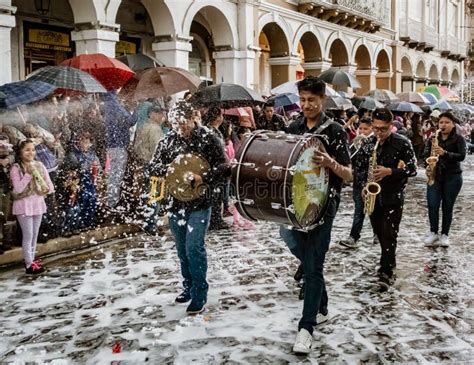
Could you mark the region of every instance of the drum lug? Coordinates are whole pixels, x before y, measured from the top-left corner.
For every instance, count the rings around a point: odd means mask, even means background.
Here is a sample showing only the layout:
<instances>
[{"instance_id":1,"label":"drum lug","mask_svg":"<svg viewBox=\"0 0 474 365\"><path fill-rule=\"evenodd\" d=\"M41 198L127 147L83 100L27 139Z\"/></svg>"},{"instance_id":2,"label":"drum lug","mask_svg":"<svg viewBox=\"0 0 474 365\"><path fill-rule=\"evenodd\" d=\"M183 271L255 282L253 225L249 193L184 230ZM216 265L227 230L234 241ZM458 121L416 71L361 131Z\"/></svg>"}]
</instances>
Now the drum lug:
<instances>
[{"instance_id":1,"label":"drum lug","mask_svg":"<svg viewBox=\"0 0 474 365\"><path fill-rule=\"evenodd\" d=\"M245 162L246 163L231 162L231 166L233 167L240 166L251 168L255 168L255 163Z\"/></svg>"},{"instance_id":2,"label":"drum lug","mask_svg":"<svg viewBox=\"0 0 474 365\"><path fill-rule=\"evenodd\" d=\"M272 201L271 205L272 209L281 209L282 207L283 206L279 203L273 203Z\"/></svg>"},{"instance_id":3,"label":"drum lug","mask_svg":"<svg viewBox=\"0 0 474 365\"><path fill-rule=\"evenodd\" d=\"M241 202L245 205L253 205L255 204L254 200L250 199L245 199Z\"/></svg>"}]
</instances>

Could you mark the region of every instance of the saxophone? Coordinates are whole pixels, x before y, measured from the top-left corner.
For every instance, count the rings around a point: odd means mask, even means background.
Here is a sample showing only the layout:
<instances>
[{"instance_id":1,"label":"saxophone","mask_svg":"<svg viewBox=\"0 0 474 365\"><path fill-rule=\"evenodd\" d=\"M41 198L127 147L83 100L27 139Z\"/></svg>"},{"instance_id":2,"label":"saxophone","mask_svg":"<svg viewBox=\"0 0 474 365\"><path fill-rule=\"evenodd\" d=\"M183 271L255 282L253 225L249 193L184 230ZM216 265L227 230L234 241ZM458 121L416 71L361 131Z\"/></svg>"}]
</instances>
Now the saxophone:
<instances>
[{"instance_id":1,"label":"saxophone","mask_svg":"<svg viewBox=\"0 0 474 365\"><path fill-rule=\"evenodd\" d=\"M431 150L431 155L425 160L428 167L426 170L426 172L428 179L427 184L432 186L435 182L436 174L436 166L439 159L439 158L435 151L435 148L437 148L439 144L438 139L439 134L441 129L437 129L434 136L432 139Z\"/></svg>"},{"instance_id":2,"label":"saxophone","mask_svg":"<svg viewBox=\"0 0 474 365\"><path fill-rule=\"evenodd\" d=\"M368 175L367 182L364 188L365 197L364 202L364 213L370 215L371 215L374 209L375 205L376 196L380 193L381 189L381 185L374 181L374 172L377 165L377 149L380 141L378 138L373 150L369 163Z\"/></svg>"}]
</instances>

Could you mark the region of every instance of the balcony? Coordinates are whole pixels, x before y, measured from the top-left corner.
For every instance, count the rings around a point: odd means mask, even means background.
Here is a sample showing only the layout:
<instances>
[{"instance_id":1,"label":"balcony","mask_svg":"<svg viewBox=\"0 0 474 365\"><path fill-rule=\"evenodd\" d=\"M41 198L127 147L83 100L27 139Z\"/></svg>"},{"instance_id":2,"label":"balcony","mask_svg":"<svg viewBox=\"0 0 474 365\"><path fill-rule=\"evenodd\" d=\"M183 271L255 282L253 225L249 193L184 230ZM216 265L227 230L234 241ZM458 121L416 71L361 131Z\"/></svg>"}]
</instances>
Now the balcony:
<instances>
[{"instance_id":1,"label":"balcony","mask_svg":"<svg viewBox=\"0 0 474 365\"><path fill-rule=\"evenodd\" d=\"M391 4L390 0L367 0L364 2L353 0L299 0L298 11L305 14L346 27L357 30L373 33L379 30L381 26L385 26L390 27Z\"/></svg>"}]
</instances>

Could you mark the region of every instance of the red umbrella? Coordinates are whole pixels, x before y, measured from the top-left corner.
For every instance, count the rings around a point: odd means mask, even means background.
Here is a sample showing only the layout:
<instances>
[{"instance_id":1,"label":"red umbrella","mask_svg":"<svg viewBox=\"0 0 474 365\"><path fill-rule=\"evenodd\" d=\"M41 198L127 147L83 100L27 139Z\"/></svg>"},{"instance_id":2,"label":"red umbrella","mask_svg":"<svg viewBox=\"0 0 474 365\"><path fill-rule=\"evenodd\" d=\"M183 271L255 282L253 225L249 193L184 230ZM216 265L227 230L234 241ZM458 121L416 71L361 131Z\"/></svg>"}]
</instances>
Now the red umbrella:
<instances>
[{"instance_id":1,"label":"red umbrella","mask_svg":"<svg viewBox=\"0 0 474 365\"><path fill-rule=\"evenodd\" d=\"M89 73L102 83L107 90L113 90L122 87L129 79L133 77L134 73L127 65L113 58L108 57L103 54L98 53L96 54L84 54L65 60L60 65L73 67Z\"/></svg>"}]
</instances>

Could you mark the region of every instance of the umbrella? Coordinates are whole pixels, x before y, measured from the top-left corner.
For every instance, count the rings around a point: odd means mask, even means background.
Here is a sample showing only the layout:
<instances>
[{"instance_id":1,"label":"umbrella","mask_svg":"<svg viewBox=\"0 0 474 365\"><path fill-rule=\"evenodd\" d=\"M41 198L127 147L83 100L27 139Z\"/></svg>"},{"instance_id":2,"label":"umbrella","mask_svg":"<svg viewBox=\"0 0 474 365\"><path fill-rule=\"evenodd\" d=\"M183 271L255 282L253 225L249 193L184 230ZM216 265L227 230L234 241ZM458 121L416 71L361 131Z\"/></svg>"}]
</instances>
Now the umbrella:
<instances>
[{"instance_id":1,"label":"umbrella","mask_svg":"<svg viewBox=\"0 0 474 365\"><path fill-rule=\"evenodd\" d=\"M291 93L283 93L285 94L281 94L274 96L270 97L267 101L273 103L275 107L284 107L296 104L298 105L300 100L299 95Z\"/></svg>"},{"instance_id":2,"label":"umbrella","mask_svg":"<svg viewBox=\"0 0 474 365\"><path fill-rule=\"evenodd\" d=\"M139 80L136 87L133 99L138 100L150 98L156 98L168 96L184 91L197 89L202 80L194 74L184 69L175 67L158 67L146 70L140 73Z\"/></svg>"},{"instance_id":3,"label":"umbrella","mask_svg":"<svg viewBox=\"0 0 474 365\"><path fill-rule=\"evenodd\" d=\"M331 96L326 98L326 100L324 104L324 109L329 110L345 110L349 109L353 107L352 103L347 99L344 98L340 96Z\"/></svg>"},{"instance_id":4,"label":"umbrella","mask_svg":"<svg viewBox=\"0 0 474 365\"><path fill-rule=\"evenodd\" d=\"M297 83L301 80L295 80L293 81L289 81L282 84L270 90L273 95L283 94L286 93L299 94L297 86ZM340 96L335 90L328 85L326 85L326 89L325 94L327 96Z\"/></svg>"},{"instance_id":5,"label":"umbrella","mask_svg":"<svg viewBox=\"0 0 474 365\"><path fill-rule=\"evenodd\" d=\"M438 101L438 99L434 94L426 92L422 92L421 94L427 99L430 105L436 104Z\"/></svg>"},{"instance_id":6,"label":"umbrella","mask_svg":"<svg viewBox=\"0 0 474 365\"><path fill-rule=\"evenodd\" d=\"M428 86L419 88L418 91L429 93L434 95L439 99L443 98L449 101L459 101L459 96L453 91L443 86L430 85Z\"/></svg>"},{"instance_id":7,"label":"umbrella","mask_svg":"<svg viewBox=\"0 0 474 365\"><path fill-rule=\"evenodd\" d=\"M412 103L401 101L402 102L398 102L390 104L388 108L393 111L404 112L406 112L423 113L422 109L418 106Z\"/></svg>"},{"instance_id":8,"label":"umbrella","mask_svg":"<svg viewBox=\"0 0 474 365\"><path fill-rule=\"evenodd\" d=\"M441 111L446 111L451 110L453 109L449 102L445 100L441 99L443 100L438 101L436 104L432 105L433 110L438 109Z\"/></svg>"},{"instance_id":9,"label":"umbrella","mask_svg":"<svg viewBox=\"0 0 474 365\"><path fill-rule=\"evenodd\" d=\"M216 104L223 108L229 108L241 106L248 106L266 102L258 93L253 90L240 85L228 83L221 83L221 84L205 87L197 91L195 95L195 101L199 104L205 106Z\"/></svg>"},{"instance_id":10,"label":"umbrella","mask_svg":"<svg viewBox=\"0 0 474 365\"><path fill-rule=\"evenodd\" d=\"M377 89L369 91L363 95L372 97L376 100L380 101L381 102L391 102L398 101L398 98L392 91L384 89Z\"/></svg>"},{"instance_id":11,"label":"umbrella","mask_svg":"<svg viewBox=\"0 0 474 365\"><path fill-rule=\"evenodd\" d=\"M241 117L249 117L250 115L245 108L241 107L237 108L225 109L223 113L225 115L231 115Z\"/></svg>"},{"instance_id":12,"label":"umbrella","mask_svg":"<svg viewBox=\"0 0 474 365\"><path fill-rule=\"evenodd\" d=\"M0 107L11 109L23 105L33 103L46 97L52 93L57 87L41 81L27 80L17 82L10 83L0 86L0 92L4 93L6 96L0 100Z\"/></svg>"},{"instance_id":13,"label":"umbrella","mask_svg":"<svg viewBox=\"0 0 474 365\"><path fill-rule=\"evenodd\" d=\"M400 93L396 94L400 102L401 101L417 104L423 105L424 104L429 104L429 100L420 93L418 92L403 92L405 93Z\"/></svg>"},{"instance_id":14,"label":"umbrella","mask_svg":"<svg viewBox=\"0 0 474 365\"><path fill-rule=\"evenodd\" d=\"M341 86L343 87L360 88L361 86L360 82L356 78L355 76L345 71L341 70L337 68L331 68L323 72L319 76L322 80L333 85Z\"/></svg>"},{"instance_id":15,"label":"umbrella","mask_svg":"<svg viewBox=\"0 0 474 365\"><path fill-rule=\"evenodd\" d=\"M154 58L147 55L141 54L129 54L118 57L117 59L122 62L129 67L134 71L139 71L160 66L164 66L164 64Z\"/></svg>"},{"instance_id":16,"label":"umbrella","mask_svg":"<svg viewBox=\"0 0 474 365\"><path fill-rule=\"evenodd\" d=\"M368 96L364 96L362 97L354 97L352 100L353 104L359 108L359 109L374 110L377 108L381 108L385 106L383 104L372 97Z\"/></svg>"},{"instance_id":17,"label":"umbrella","mask_svg":"<svg viewBox=\"0 0 474 365\"><path fill-rule=\"evenodd\" d=\"M68 66L76 68L86 72L93 76L108 90L112 90L117 89L126 84L129 79L133 77L134 73L127 65L113 58L108 57L103 54L98 53L94 54L83 54L66 60L61 63L62 66Z\"/></svg>"},{"instance_id":18,"label":"umbrella","mask_svg":"<svg viewBox=\"0 0 474 365\"><path fill-rule=\"evenodd\" d=\"M26 76L28 80L42 81L59 88L79 91L89 93L105 93L106 89L94 77L87 73L75 68L62 66L45 66Z\"/></svg>"},{"instance_id":19,"label":"umbrella","mask_svg":"<svg viewBox=\"0 0 474 365\"><path fill-rule=\"evenodd\" d=\"M354 94L353 93L349 94L348 92L342 91L337 91L337 95L338 94L342 97L346 99L352 99L350 98L354 97Z\"/></svg>"},{"instance_id":20,"label":"umbrella","mask_svg":"<svg viewBox=\"0 0 474 365\"><path fill-rule=\"evenodd\" d=\"M5 98L6 96L7 95L2 92L0 92L0 98Z\"/></svg>"}]
</instances>

